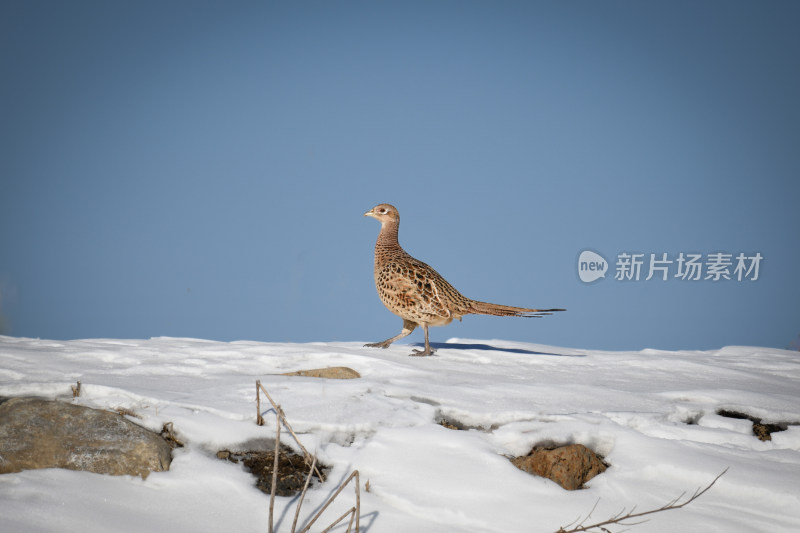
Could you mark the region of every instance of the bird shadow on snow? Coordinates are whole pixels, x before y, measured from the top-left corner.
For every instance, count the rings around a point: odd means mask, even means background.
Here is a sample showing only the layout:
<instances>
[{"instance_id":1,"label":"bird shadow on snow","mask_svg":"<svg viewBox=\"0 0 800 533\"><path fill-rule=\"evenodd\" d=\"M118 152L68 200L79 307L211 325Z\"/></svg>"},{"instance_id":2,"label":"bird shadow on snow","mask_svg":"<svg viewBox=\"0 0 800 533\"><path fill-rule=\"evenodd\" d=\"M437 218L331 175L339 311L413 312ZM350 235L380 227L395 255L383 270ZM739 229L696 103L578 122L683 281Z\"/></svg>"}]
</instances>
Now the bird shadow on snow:
<instances>
[{"instance_id":1,"label":"bird shadow on snow","mask_svg":"<svg viewBox=\"0 0 800 533\"><path fill-rule=\"evenodd\" d=\"M519 348L512 348L492 346L487 344L477 343L439 343L433 342L429 344L436 350L443 349L468 350L476 350L495 351L527 355L540 355L560 357L585 357L585 354L561 354L557 353L536 351ZM424 347L424 343L416 343L414 346Z\"/></svg>"}]
</instances>

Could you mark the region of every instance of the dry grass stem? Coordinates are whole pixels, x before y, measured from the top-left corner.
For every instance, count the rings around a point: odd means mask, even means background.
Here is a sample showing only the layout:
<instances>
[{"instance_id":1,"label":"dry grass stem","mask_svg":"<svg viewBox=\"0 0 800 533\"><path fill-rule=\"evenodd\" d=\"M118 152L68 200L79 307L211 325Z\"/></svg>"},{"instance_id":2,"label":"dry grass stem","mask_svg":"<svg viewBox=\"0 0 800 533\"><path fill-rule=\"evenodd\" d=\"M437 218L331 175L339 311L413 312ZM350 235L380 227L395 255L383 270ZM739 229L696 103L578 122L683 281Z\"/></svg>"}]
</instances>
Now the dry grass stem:
<instances>
[{"instance_id":1,"label":"dry grass stem","mask_svg":"<svg viewBox=\"0 0 800 533\"><path fill-rule=\"evenodd\" d=\"M276 406L276 426L275 449L270 497L269 514L269 533L273 533L273 526L274 504L277 482L277 478L279 463L280 446L281 418L283 415L282 409L278 406Z\"/></svg>"},{"instance_id":2,"label":"dry grass stem","mask_svg":"<svg viewBox=\"0 0 800 533\"><path fill-rule=\"evenodd\" d=\"M295 533L300 511L312 476L316 473L321 481L325 480L317 465L316 456L308 452L302 444L292 429L281 407L275 403L261 383L256 381L258 416L257 421L263 425L263 418L260 413L260 392L264 393L272 405L276 413L276 427L275 450L270 498L268 532L273 533L274 523L274 504L277 485L277 473L279 469L280 443L281 427L286 427L293 437L304 454L307 464L310 462L309 472L297 505L291 531ZM360 521L360 485L359 472L355 469L311 519L300 533L306 533L350 482L355 478L355 490L356 504L348 510L326 528L323 533L328 532L349 516L350 520L348 524L347 533L351 531L355 521L355 533L359 533Z\"/></svg>"},{"instance_id":3,"label":"dry grass stem","mask_svg":"<svg viewBox=\"0 0 800 533\"><path fill-rule=\"evenodd\" d=\"M138 414L131 410L127 408L123 407L118 407L112 410L122 416L128 416L139 419L143 419L143 416Z\"/></svg>"},{"instance_id":4,"label":"dry grass stem","mask_svg":"<svg viewBox=\"0 0 800 533\"><path fill-rule=\"evenodd\" d=\"M314 470L316 463L316 455L313 458L312 464L307 477L297 505L295 514L292 526L291 533L295 533L297 523L299 516L300 510Z\"/></svg>"},{"instance_id":5,"label":"dry grass stem","mask_svg":"<svg viewBox=\"0 0 800 533\"><path fill-rule=\"evenodd\" d=\"M306 533L314 523L324 512L348 484L354 479L356 480L355 487L356 502L355 513L355 529L356 533L360 532L359 531L360 503L360 483L358 470L354 470L348 477L338 488L332 496L328 499L324 505L314 516L305 528L303 528L299 533Z\"/></svg>"},{"instance_id":6,"label":"dry grass stem","mask_svg":"<svg viewBox=\"0 0 800 533\"><path fill-rule=\"evenodd\" d=\"M556 533L574 533L589 532L592 530L598 530L607 533L611 532L604 526L613 525L631 526L640 524L646 521L630 522L630 520L665 511L682 508L696 500L710 489L728 470L727 468L718 475L704 488L696 490L694 494L683 503L677 503L684 497L685 492L661 507L638 513L635 512L636 506L626 513L625 508L616 515L604 521L589 525L584 524L589 519L596 508L596 503L592 510L578 525L571 529L560 528Z\"/></svg>"},{"instance_id":7,"label":"dry grass stem","mask_svg":"<svg viewBox=\"0 0 800 533\"><path fill-rule=\"evenodd\" d=\"M173 448L178 447L184 447L185 443L178 439L174 431L174 427L172 422L165 422L162 428L161 435L164 439L168 441Z\"/></svg>"},{"instance_id":8,"label":"dry grass stem","mask_svg":"<svg viewBox=\"0 0 800 533\"><path fill-rule=\"evenodd\" d=\"M292 436L300 448L304 455L306 463L310 465L312 462L313 455L309 453L297 436L287 419L282 413L278 419L278 425L283 424ZM274 401L259 380L257 382L257 405L258 413L257 422L262 421L259 425L263 425L263 418L261 417L260 404L260 392L263 392L277 413L281 409ZM325 481L325 477L320 470L315 467L315 472L321 481Z\"/></svg>"},{"instance_id":9,"label":"dry grass stem","mask_svg":"<svg viewBox=\"0 0 800 533\"><path fill-rule=\"evenodd\" d=\"M351 530L354 518L356 511L356 507L352 507L337 519L333 522L325 529L320 533L327 533L347 517L350 516L350 521L348 525L347 533L349 533Z\"/></svg>"},{"instance_id":10,"label":"dry grass stem","mask_svg":"<svg viewBox=\"0 0 800 533\"><path fill-rule=\"evenodd\" d=\"M262 388L260 380L256 380L256 385L257 417L257 422L256 420L257 425L262 426L265 424L263 417L261 414L260 397L259 389Z\"/></svg>"}]
</instances>

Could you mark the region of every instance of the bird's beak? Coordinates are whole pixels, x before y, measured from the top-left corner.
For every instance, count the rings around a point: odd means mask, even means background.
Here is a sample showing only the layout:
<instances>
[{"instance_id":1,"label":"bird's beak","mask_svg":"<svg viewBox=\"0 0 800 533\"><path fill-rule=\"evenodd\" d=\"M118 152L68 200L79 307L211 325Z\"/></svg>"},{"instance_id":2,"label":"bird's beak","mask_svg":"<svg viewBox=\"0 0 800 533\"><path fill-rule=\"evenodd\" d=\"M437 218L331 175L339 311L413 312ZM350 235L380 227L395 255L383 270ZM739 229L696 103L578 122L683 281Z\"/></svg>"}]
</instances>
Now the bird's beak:
<instances>
[{"instance_id":1,"label":"bird's beak","mask_svg":"<svg viewBox=\"0 0 800 533\"><path fill-rule=\"evenodd\" d=\"M364 213L364 216L367 216L374 217L374 210L367 211L369 212Z\"/></svg>"}]
</instances>

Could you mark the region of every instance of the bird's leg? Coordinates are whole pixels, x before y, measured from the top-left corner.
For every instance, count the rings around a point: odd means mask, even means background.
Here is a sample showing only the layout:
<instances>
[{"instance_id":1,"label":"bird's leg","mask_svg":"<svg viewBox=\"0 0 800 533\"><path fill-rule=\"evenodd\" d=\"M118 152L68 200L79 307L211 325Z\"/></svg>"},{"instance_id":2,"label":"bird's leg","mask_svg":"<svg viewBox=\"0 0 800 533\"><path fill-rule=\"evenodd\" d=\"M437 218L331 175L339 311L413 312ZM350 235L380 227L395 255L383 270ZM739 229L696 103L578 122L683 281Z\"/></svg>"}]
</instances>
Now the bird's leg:
<instances>
[{"instance_id":1,"label":"bird's leg","mask_svg":"<svg viewBox=\"0 0 800 533\"><path fill-rule=\"evenodd\" d=\"M424 331L425 343L425 350L413 350L413 353L409 354L411 356L426 356L431 355L436 351L430 348L428 332L428 327L427 323L422 325Z\"/></svg>"},{"instance_id":2,"label":"bird's leg","mask_svg":"<svg viewBox=\"0 0 800 533\"><path fill-rule=\"evenodd\" d=\"M404 319L403 322L403 328L400 334L386 340L379 342L374 343L370 343L363 345L366 347L374 347L387 348L391 344L396 341L402 338L407 336L414 331L417 326L416 322L412 322Z\"/></svg>"}]
</instances>

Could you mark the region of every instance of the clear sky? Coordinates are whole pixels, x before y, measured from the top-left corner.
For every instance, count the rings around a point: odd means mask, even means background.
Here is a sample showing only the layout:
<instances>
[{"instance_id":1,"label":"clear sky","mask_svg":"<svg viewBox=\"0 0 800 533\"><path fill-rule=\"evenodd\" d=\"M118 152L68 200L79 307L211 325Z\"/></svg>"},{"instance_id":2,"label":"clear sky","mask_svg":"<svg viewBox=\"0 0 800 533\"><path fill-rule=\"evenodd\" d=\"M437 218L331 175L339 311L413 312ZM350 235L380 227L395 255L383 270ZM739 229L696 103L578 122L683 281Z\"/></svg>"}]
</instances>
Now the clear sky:
<instances>
[{"instance_id":1,"label":"clear sky","mask_svg":"<svg viewBox=\"0 0 800 533\"><path fill-rule=\"evenodd\" d=\"M362 214L379 202L393 203L401 212L400 242L411 254L433 266L468 297L507 305L568 308L568 312L538 320L470 316L448 327L430 329L433 343L451 338L502 339L601 349L709 349L738 344L786 347L800 334L800 3L792 1L573 2L348 2L58 1L4 0L0 5L0 306L5 334L56 339L180 337L275 341L379 341L400 332L401 321L380 304L372 280L372 252L379 225ZM714 253L731 254L728 281L677 278L679 253L701 255L704 279ZM578 276L578 256L584 250L596 251L609 263L605 278L586 284ZM644 254L640 280L615 280L618 259L624 254ZM762 257L758 273L736 280L737 255ZM667 253L667 275L646 280L651 255Z\"/></svg>"}]
</instances>

